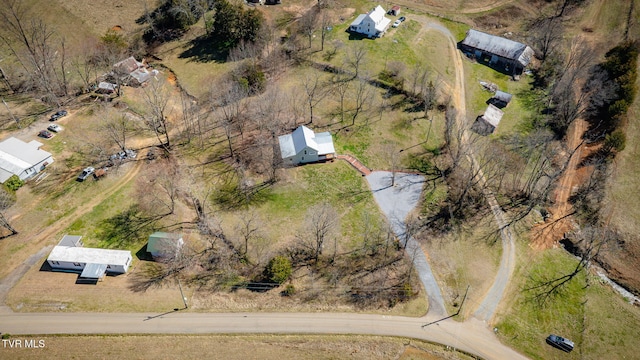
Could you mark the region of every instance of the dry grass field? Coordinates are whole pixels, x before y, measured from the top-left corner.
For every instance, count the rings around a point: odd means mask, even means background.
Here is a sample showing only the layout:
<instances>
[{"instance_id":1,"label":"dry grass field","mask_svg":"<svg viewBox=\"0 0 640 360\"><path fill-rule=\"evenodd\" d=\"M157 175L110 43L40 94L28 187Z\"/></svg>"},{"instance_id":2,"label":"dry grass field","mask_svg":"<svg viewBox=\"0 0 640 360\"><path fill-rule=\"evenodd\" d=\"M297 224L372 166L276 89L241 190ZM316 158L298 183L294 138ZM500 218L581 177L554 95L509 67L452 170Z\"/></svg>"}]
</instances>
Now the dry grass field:
<instances>
[{"instance_id":1,"label":"dry grass field","mask_svg":"<svg viewBox=\"0 0 640 360\"><path fill-rule=\"evenodd\" d=\"M328 359L387 359L410 360L465 360L471 358L463 354L449 351L425 342L399 338L352 336L332 336L258 335L245 335L177 336L173 335L161 336L75 336L15 337L11 339L43 340L46 347L38 349L0 349L3 359L41 359L45 356L49 358L84 359L90 358L95 359L121 358L136 359L241 359L279 360L284 358L305 360Z\"/></svg>"}]
</instances>

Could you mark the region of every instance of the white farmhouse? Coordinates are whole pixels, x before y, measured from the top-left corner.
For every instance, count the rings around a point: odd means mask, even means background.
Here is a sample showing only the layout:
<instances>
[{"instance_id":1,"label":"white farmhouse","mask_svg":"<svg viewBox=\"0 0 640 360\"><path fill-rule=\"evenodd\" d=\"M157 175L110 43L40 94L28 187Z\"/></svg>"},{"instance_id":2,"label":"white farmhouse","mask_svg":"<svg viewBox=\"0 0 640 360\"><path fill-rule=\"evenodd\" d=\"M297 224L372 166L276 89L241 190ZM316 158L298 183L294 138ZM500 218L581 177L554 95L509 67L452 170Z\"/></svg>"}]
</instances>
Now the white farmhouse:
<instances>
[{"instance_id":1,"label":"white farmhouse","mask_svg":"<svg viewBox=\"0 0 640 360\"><path fill-rule=\"evenodd\" d=\"M58 245L54 247L46 261L54 271L59 271L80 272L80 278L99 280L107 273L112 273L117 274L126 273L132 261L132 256L130 251L93 248L84 248L81 240L81 236L75 236L65 235Z\"/></svg>"},{"instance_id":2,"label":"white farmhouse","mask_svg":"<svg viewBox=\"0 0 640 360\"><path fill-rule=\"evenodd\" d=\"M39 148L44 145L36 140L26 143L14 137L10 137L0 143L0 183L4 183L9 178L14 175L18 176L22 181L32 177L44 169L48 165L54 162L51 154Z\"/></svg>"},{"instance_id":3,"label":"white farmhouse","mask_svg":"<svg viewBox=\"0 0 640 360\"><path fill-rule=\"evenodd\" d=\"M279 142L282 159L284 160L285 165L297 165L314 162L330 160L335 156L335 150L330 132L317 133L305 126L300 126L291 134L283 135L279 137Z\"/></svg>"},{"instance_id":4,"label":"white farmhouse","mask_svg":"<svg viewBox=\"0 0 640 360\"><path fill-rule=\"evenodd\" d=\"M386 11L379 5L367 14L360 14L351 24L349 28L350 31L366 35L369 37L382 37L391 23L390 19L385 17Z\"/></svg>"}]
</instances>

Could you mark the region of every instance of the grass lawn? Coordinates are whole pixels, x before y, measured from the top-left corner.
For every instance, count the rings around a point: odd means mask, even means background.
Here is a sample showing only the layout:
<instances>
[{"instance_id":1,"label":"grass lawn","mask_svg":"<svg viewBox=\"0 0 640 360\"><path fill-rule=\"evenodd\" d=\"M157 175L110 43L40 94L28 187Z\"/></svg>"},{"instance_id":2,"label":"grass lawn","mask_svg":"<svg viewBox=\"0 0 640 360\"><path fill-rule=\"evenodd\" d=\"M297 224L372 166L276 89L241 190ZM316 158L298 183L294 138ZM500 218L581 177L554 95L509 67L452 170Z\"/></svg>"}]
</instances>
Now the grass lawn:
<instances>
[{"instance_id":1,"label":"grass lawn","mask_svg":"<svg viewBox=\"0 0 640 360\"><path fill-rule=\"evenodd\" d=\"M527 247L519 246L519 266L516 272L516 279L521 279L512 286L506 303L501 306L507 310L498 316L496 327L503 342L520 350L533 359L597 359L608 358L613 359L636 358L635 345L640 334L640 314L637 309L606 285L594 274L588 274L589 286L585 287L587 278L583 272L569 283L559 295L551 299L542 307L532 299L533 292L521 290L536 284L535 279L566 274L574 269L576 260L562 249L554 249L543 252L535 252ZM572 353L567 354L546 344L544 339L551 333L566 337L574 341L577 346Z\"/></svg>"},{"instance_id":2,"label":"grass lawn","mask_svg":"<svg viewBox=\"0 0 640 360\"><path fill-rule=\"evenodd\" d=\"M499 238L496 242L495 224L492 218L481 221L473 227L459 229L457 232L438 237L431 237L421 240L422 246L429 257L431 268L440 285L448 312L451 314L457 311L468 285L469 291L460 317L455 319L463 319L469 316L478 306L492 284L499 264L501 253L501 244Z\"/></svg>"},{"instance_id":3,"label":"grass lawn","mask_svg":"<svg viewBox=\"0 0 640 360\"><path fill-rule=\"evenodd\" d=\"M463 62L465 69L466 81L467 111L467 119L471 125L476 117L484 113L488 105L487 101L494 95L485 89L480 85L480 81L497 84L499 90L507 92L513 95L512 100L506 108L503 108L504 115L492 137L498 137L519 131L519 127L526 123L529 116L528 110L523 105L522 99L520 99L519 93L529 91L531 78L523 74L519 81L513 81L510 76L506 75L494 70L487 66L472 61L463 56Z\"/></svg>"},{"instance_id":4,"label":"grass lawn","mask_svg":"<svg viewBox=\"0 0 640 360\"><path fill-rule=\"evenodd\" d=\"M377 223L383 221L382 215L378 210L364 178L354 169L344 161L336 161L332 163L317 164L285 169L283 175L284 179L275 185L266 196L264 203L254 208L265 223L263 229L266 236L273 241L272 248L277 249L290 242L294 242L296 233L302 231L306 225L304 221L307 210L317 204L326 201L334 207L340 216L340 225L343 242L340 247L344 250L350 250L352 240L360 236L363 222L365 218ZM221 213L223 226L231 233L239 215L235 212Z\"/></svg>"}]
</instances>

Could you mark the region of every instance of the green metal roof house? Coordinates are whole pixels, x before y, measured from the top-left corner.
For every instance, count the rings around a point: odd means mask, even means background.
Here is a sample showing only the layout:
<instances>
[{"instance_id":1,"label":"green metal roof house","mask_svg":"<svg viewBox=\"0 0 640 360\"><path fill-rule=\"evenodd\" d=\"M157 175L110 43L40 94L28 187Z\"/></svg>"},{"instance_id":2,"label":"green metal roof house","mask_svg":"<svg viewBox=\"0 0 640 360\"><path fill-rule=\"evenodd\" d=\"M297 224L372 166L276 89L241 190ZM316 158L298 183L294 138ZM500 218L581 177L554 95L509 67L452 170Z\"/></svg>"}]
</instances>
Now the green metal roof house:
<instances>
[{"instance_id":1,"label":"green metal roof house","mask_svg":"<svg viewBox=\"0 0 640 360\"><path fill-rule=\"evenodd\" d=\"M147 251L155 258L169 258L174 257L177 255L184 244L184 241L181 234L161 232L155 232L149 236L147 247Z\"/></svg>"}]
</instances>

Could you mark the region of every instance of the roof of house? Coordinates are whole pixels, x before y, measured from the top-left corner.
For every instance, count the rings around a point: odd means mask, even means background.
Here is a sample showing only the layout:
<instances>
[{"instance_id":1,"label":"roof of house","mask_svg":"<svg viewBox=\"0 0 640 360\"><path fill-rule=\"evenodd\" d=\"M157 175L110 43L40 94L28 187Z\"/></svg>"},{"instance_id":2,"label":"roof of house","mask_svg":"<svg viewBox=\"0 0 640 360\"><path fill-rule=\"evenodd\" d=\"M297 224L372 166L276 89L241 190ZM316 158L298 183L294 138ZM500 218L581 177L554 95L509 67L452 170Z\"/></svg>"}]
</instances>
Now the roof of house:
<instances>
[{"instance_id":1,"label":"roof of house","mask_svg":"<svg viewBox=\"0 0 640 360\"><path fill-rule=\"evenodd\" d=\"M144 66L143 62L139 62L132 56L119 62L115 64L114 64L113 68L117 70L127 74L132 72Z\"/></svg>"},{"instance_id":2,"label":"roof of house","mask_svg":"<svg viewBox=\"0 0 640 360\"><path fill-rule=\"evenodd\" d=\"M147 252L153 253L166 251L167 250L174 250L179 247L183 243L181 234L173 233L159 232L155 232L149 236L147 247Z\"/></svg>"},{"instance_id":3,"label":"roof of house","mask_svg":"<svg viewBox=\"0 0 640 360\"><path fill-rule=\"evenodd\" d=\"M80 247L62 246L58 245L53 248L47 260L50 261L56 261L91 264L98 264L117 265L128 266L132 258L131 252L127 250L118 250L91 248Z\"/></svg>"},{"instance_id":4,"label":"roof of house","mask_svg":"<svg viewBox=\"0 0 640 360\"><path fill-rule=\"evenodd\" d=\"M159 72L156 70L149 71L145 68L141 68L134 71L129 74L131 76L135 79L141 84L149 80L152 76L156 76Z\"/></svg>"},{"instance_id":5,"label":"roof of house","mask_svg":"<svg viewBox=\"0 0 640 360\"><path fill-rule=\"evenodd\" d=\"M82 236L72 235L64 235L60 242L59 241L58 246L77 247L82 247L83 245L81 241Z\"/></svg>"},{"instance_id":6,"label":"roof of house","mask_svg":"<svg viewBox=\"0 0 640 360\"><path fill-rule=\"evenodd\" d=\"M512 97L512 95L508 93L501 91L497 90L493 97L496 99L505 103L509 103L511 101Z\"/></svg>"},{"instance_id":7,"label":"roof of house","mask_svg":"<svg viewBox=\"0 0 640 360\"><path fill-rule=\"evenodd\" d=\"M27 143L13 137L0 142L0 169L5 170L0 173L0 182L4 182L12 175L17 175L43 161L51 157L50 153L39 149L43 144L35 140Z\"/></svg>"},{"instance_id":8,"label":"roof of house","mask_svg":"<svg viewBox=\"0 0 640 360\"><path fill-rule=\"evenodd\" d=\"M102 90L111 91L115 91L117 87L117 84L101 81L98 85L98 89Z\"/></svg>"},{"instance_id":9,"label":"roof of house","mask_svg":"<svg viewBox=\"0 0 640 360\"><path fill-rule=\"evenodd\" d=\"M494 54L507 59L516 60L521 63L522 67L528 65L533 54L533 50L526 45L512 40L471 29L470 29L462 43L463 45L482 50L492 54Z\"/></svg>"},{"instance_id":10,"label":"roof of house","mask_svg":"<svg viewBox=\"0 0 640 360\"><path fill-rule=\"evenodd\" d=\"M504 114L504 112L495 106L490 104L485 111L485 112L482 117L482 119L491 125L495 128L496 128L501 120L501 119Z\"/></svg>"},{"instance_id":11,"label":"roof of house","mask_svg":"<svg viewBox=\"0 0 640 360\"><path fill-rule=\"evenodd\" d=\"M305 126L301 125L291 134L283 135L279 137L279 141L282 158L286 158L294 156L307 147L308 147L318 152L318 155L323 155L330 154L335 152L331 135L329 132L317 133Z\"/></svg>"},{"instance_id":12,"label":"roof of house","mask_svg":"<svg viewBox=\"0 0 640 360\"><path fill-rule=\"evenodd\" d=\"M351 24L351 26L357 26L361 24L368 17L375 25L375 29L381 32L385 31L391 22L391 20L385 17L386 11L379 5L373 9L366 14L362 14L357 17Z\"/></svg>"},{"instance_id":13,"label":"roof of house","mask_svg":"<svg viewBox=\"0 0 640 360\"><path fill-rule=\"evenodd\" d=\"M395 6L391 6L393 7L390 9L395 11L400 10L400 6L396 5Z\"/></svg>"},{"instance_id":14,"label":"roof of house","mask_svg":"<svg viewBox=\"0 0 640 360\"><path fill-rule=\"evenodd\" d=\"M367 15L368 14L360 14L351 24L351 26L357 26L361 24L364 19Z\"/></svg>"}]
</instances>

